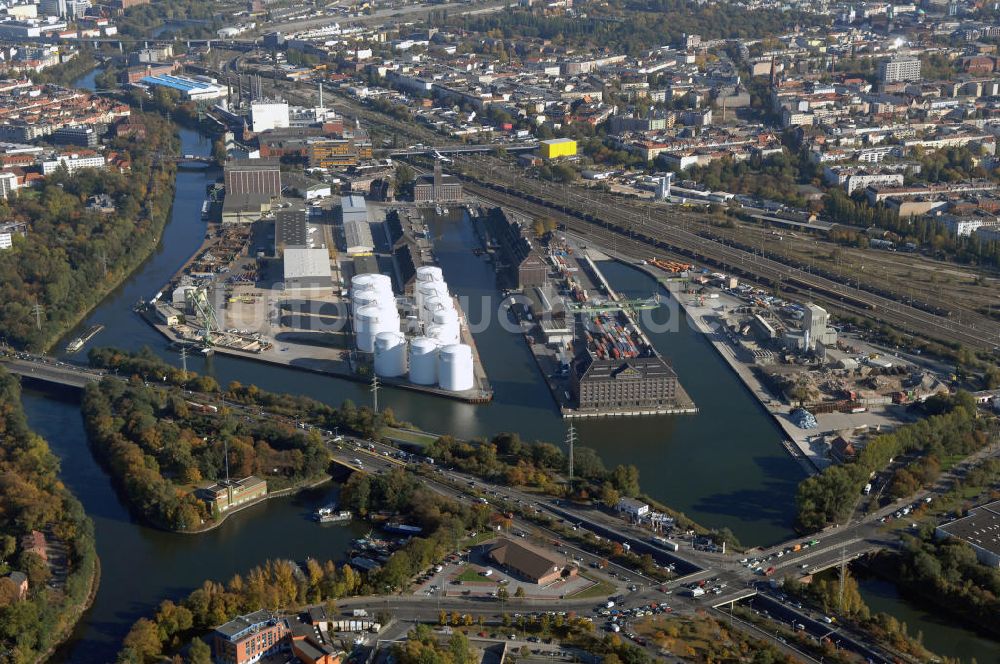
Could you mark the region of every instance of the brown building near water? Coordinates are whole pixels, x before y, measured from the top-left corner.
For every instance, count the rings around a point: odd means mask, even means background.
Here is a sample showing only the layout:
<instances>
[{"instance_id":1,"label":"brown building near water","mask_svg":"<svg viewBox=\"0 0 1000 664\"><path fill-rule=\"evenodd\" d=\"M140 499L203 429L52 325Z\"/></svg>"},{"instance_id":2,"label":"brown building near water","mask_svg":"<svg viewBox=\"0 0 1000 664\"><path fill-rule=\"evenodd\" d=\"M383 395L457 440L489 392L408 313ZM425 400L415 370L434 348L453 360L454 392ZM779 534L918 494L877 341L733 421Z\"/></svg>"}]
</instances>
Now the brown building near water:
<instances>
[{"instance_id":1,"label":"brown building near water","mask_svg":"<svg viewBox=\"0 0 1000 664\"><path fill-rule=\"evenodd\" d=\"M525 544L502 538L488 550L488 558L505 570L528 581L540 585L547 585L560 579L565 569L568 575L574 575L577 570L573 567L567 567L562 557Z\"/></svg>"}]
</instances>

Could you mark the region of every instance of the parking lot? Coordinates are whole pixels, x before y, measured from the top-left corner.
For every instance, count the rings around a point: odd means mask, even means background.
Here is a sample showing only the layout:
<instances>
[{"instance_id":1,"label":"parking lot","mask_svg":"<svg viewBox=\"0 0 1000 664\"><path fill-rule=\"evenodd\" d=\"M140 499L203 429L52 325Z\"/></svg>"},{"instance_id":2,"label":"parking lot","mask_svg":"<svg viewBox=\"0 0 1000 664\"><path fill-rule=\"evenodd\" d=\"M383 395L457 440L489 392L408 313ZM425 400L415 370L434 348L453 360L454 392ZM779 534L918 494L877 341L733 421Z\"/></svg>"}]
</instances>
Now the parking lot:
<instances>
[{"instance_id":1,"label":"parking lot","mask_svg":"<svg viewBox=\"0 0 1000 664\"><path fill-rule=\"evenodd\" d=\"M467 596L496 597L500 588L505 588L512 599L519 588L523 589L524 597L531 599L558 599L582 592L595 585L595 581L580 575L561 579L545 586L541 586L505 572L485 559L488 547L480 547L453 554L417 578L414 591L415 595L451 597L463 595Z\"/></svg>"}]
</instances>

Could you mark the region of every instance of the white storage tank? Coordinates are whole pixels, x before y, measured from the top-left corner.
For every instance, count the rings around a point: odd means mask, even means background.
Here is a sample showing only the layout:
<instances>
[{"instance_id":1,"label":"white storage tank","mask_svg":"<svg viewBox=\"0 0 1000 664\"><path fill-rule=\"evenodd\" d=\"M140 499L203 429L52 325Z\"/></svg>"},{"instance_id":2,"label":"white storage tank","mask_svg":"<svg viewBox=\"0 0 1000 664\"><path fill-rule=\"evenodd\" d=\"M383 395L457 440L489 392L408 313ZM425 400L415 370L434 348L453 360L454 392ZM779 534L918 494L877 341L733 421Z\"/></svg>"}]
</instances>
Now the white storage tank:
<instances>
[{"instance_id":1,"label":"white storage tank","mask_svg":"<svg viewBox=\"0 0 1000 664\"><path fill-rule=\"evenodd\" d=\"M416 268L416 280L417 284L432 282L443 282L443 273L440 267L426 265Z\"/></svg>"},{"instance_id":2,"label":"white storage tank","mask_svg":"<svg viewBox=\"0 0 1000 664\"><path fill-rule=\"evenodd\" d=\"M438 325L450 325L454 324L457 327L459 323L459 319L458 312L453 308L446 308L435 312L432 318L432 323Z\"/></svg>"},{"instance_id":3,"label":"white storage tank","mask_svg":"<svg viewBox=\"0 0 1000 664\"><path fill-rule=\"evenodd\" d=\"M379 306L379 297L374 291L368 290L362 291L355 291L352 298L352 310L356 316L359 310L368 306Z\"/></svg>"},{"instance_id":4,"label":"white storage tank","mask_svg":"<svg viewBox=\"0 0 1000 664\"><path fill-rule=\"evenodd\" d=\"M388 276L380 274L359 274L351 278L351 287L352 295L356 296L361 293L366 292L372 292L382 296L393 297L391 280Z\"/></svg>"},{"instance_id":5,"label":"white storage tank","mask_svg":"<svg viewBox=\"0 0 1000 664\"><path fill-rule=\"evenodd\" d=\"M454 304L450 297L443 298L436 295L426 298L423 302L420 312L421 321L426 325L432 323L435 314L447 309L454 309Z\"/></svg>"},{"instance_id":6,"label":"white storage tank","mask_svg":"<svg viewBox=\"0 0 1000 664\"><path fill-rule=\"evenodd\" d=\"M388 315L382 310L375 306L367 306L358 310L355 315L355 324L356 344L358 349L365 352L373 352L375 337L382 332L398 332L399 328L398 316L394 317Z\"/></svg>"},{"instance_id":7,"label":"white storage tank","mask_svg":"<svg viewBox=\"0 0 1000 664\"><path fill-rule=\"evenodd\" d=\"M453 308L439 310L433 313L432 322L428 329L435 328L436 333L428 333L428 335L438 339L444 345L457 344L461 342L459 318L458 312Z\"/></svg>"},{"instance_id":8,"label":"white storage tank","mask_svg":"<svg viewBox=\"0 0 1000 664\"><path fill-rule=\"evenodd\" d=\"M436 340L443 346L457 344L461 341L459 329L457 323L452 324L431 324L426 327L426 336L430 337Z\"/></svg>"},{"instance_id":9,"label":"white storage tank","mask_svg":"<svg viewBox=\"0 0 1000 664\"><path fill-rule=\"evenodd\" d=\"M402 333L389 331L376 334L374 341L374 368L376 375L383 377L398 377L404 375L407 370L407 349L406 338Z\"/></svg>"},{"instance_id":10,"label":"white storage tank","mask_svg":"<svg viewBox=\"0 0 1000 664\"><path fill-rule=\"evenodd\" d=\"M442 389L450 391L465 391L474 388L474 373L472 351L470 346L463 344L454 344L441 348L438 354L438 374L439 384Z\"/></svg>"},{"instance_id":11,"label":"white storage tank","mask_svg":"<svg viewBox=\"0 0 1000 664\"><path fill-rule=\"evenodd\" d=\"M437 366L439 345L436 340L426 337L416 337L411 340L409 348L409 380L413 383L423 385L434 385L437 381Z\"/></svg>"},{"instance_id":12,"label":"white storage tank","mask_svg":"<svg viewBox=\"0 0 1000 664\"><path fill-rule=\"evenodd\" d=\"M443 282L425 282L417 285L414 295L414 301L418 309L422 307L424 301L431 297L435 297L448 298L448 290L447 285Z\"/></svg>"}]
</instances>

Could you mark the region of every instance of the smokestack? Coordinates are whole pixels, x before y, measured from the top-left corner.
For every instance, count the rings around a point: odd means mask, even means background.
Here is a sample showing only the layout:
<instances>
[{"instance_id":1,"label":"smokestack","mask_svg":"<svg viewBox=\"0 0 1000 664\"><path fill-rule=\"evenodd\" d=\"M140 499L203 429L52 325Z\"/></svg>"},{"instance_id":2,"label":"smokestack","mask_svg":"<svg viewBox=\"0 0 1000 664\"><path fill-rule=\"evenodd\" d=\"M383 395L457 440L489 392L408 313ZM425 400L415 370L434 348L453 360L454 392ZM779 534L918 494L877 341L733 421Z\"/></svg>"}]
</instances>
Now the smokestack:
<instances>
[{"instance_id":1,"label":"smokestack","mask_svg":"<svg viewBox=\"0 0 1000 664\"><path fill-rule=\"evenodd\" d=\"M319 108L324 108L323 103L323 85L321 80L319 83Z\"/></svg>"}]
</instances>

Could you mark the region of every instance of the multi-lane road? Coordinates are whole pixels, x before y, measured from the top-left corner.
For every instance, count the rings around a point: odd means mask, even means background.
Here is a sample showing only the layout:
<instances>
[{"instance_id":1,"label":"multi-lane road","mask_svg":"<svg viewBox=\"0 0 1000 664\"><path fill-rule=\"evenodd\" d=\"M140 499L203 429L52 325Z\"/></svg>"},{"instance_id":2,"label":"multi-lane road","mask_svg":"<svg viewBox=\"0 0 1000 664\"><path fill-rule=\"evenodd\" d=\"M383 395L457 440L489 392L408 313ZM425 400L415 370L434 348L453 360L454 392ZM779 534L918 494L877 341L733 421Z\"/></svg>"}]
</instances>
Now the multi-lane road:
<instances>
[{"instance_id":1,"label":"multi-lane road","mask_svg":"<svg viewBox=\"0 0 1000 664\"><path fill-rule=\"evenodd\" d=\"M689 538L677 553L651 542L650 533L600 509L549 500L511 487L492 484L458 471L436 467L432 473L425 473L427 487L458 500L474 500L485 494L495 508L530 514L537 509L543 515L628 545L636 553L650 553L659 564L674 564L682 575L663 584L643 575L639 570L618 567L618 579L614 579L622 597L619 609L668 602L678 613L717 608L723 616L726 606L758 595L769 587L768 579L753 570L773 567L772 578L805 575L895 544L895 537L881 529L880 519L898 508L894 504L848 525L830 529L814 537L798 539L747 553L724 554L694 549ZM341 604L347 608L389 608L398 617L436 622L440 610L481 615L492 621L500 620L502 612L549 610L576 611L585 615L594 609L596 600L555 599L509 600L502 607L495 599L480 597L445 597L430 603L424 595L354 598ZM344 449L334 451L335 459L347 466L366 472L386 472L405 463L393 457L396 449L369 441L344 441ZM891 656L865 644L861 637L847 633L789 604L782 609L795 616L792 624L802 624L805 631L817 639L827 637L875 662L892 662ZM515 516L514 528L538 533L544 538L566 538L540 526L532 519ZM798 657L808 659L808 655L781 641L778 636L760 633L754 626L736 625L760 637L767 637L783 649L793 650ZM687 585L702 582L717 590L695 598L688 593ZM566 542L559 545L588 559L603 555ZM623 575L637 590L630 592L621 589ZM762 561L756 566L740 561L748 556ZM793 551L804 543L818 539L820 543ZM772 598L759 601L779 602Z\"/></svg>"},{"instance_id":2,"label":"multi-lane road","mask_svg":"<svg viewBox=\"0 0 1000 664\"><path fill-rule=\"evenodd\" d=\"M605 570L588 570L612 583L622 600L619 607L632 608L668 601L679 613L710 609L724 612L726 607L770 591L770 580L760 572L769 570L771 579L806 576L877 550L894 547L898 537L884 527L881 520L899 509L899 501L866 515L860 515L842 526L828 528L822 533L742 553L725 553L694 548L694 539L679 533L670 537L681 544L679 551L671 551L651 539L651 533L601 508L557 500L507 486L490 483L456 470L422 463L418 465L426 487L455 500L467 502L487 500L493 508L515 514L511 528L529 533L544 541L560 540L559 549L583 564L606 558L603 553L565 535L565 529L575 527L580 535L587 532L628 546L633 553L650 554L661 568L672 566L678 576L664 582L614 562ZM499 620L502 612L548 610L588 612L594 609L595 599L554 598L550 599L508 599L504 606L492 598L470 596L442 597L436 603L421 594L353 598L340 603L343 607L370 608L390 607L396 617L435 621L441 609L481 615L490 620ZM397 468L416 470L412 463L397 457L398 449L378 442L325 434L331 455L337 463L358 472L385 473ZM15 373L65 385L80 386L101 378L101 372L23 354L14 358L5 358L4 365ZM766 606L768 602L781 602L788 621L820 640L834 632L843 645L878 663L892 659L856 635L851 635L778 598L753 600ZM233 404L226 405L257 417L288 418ZM708 593L693 597L687 586L703 581ZM734 620L734 626L762 637L757 627ZM996 445L975 455L978 459L998 452ZM776 636L771 640L782 649L795 650ZM563 533L544 526L549 522L562 523ZM933 491L947 491L947 484L938 484ZM910 500L920 500L933 492L923 492ZM809 659L803 652L794 651L800 658ZM211 395L198 395L211 402Z\"/></svg>"}]
</instances>

